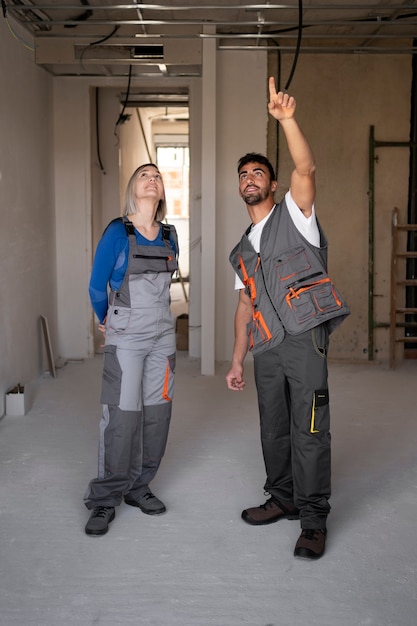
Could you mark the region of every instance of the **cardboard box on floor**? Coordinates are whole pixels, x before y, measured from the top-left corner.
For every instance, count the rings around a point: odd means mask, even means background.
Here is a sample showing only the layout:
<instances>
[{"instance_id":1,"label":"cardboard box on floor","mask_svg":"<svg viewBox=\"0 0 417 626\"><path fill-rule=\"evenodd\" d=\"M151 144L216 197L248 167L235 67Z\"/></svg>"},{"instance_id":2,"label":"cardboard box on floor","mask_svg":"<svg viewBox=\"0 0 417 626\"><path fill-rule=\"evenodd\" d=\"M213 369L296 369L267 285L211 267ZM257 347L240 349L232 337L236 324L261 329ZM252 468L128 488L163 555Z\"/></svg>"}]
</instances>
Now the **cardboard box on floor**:
<instances>
[{"instance_id":1,"label":"cardboard box on floor","mask_svg":"<svg viewBox=\"0 0 417 626\"><path fill-rule=\"evenodd\" d=\"M176 322L176 344L177 350L188 350L188 326L189 318L188 314L182 314L177 317Z\"/></svg>"}]
</instances>

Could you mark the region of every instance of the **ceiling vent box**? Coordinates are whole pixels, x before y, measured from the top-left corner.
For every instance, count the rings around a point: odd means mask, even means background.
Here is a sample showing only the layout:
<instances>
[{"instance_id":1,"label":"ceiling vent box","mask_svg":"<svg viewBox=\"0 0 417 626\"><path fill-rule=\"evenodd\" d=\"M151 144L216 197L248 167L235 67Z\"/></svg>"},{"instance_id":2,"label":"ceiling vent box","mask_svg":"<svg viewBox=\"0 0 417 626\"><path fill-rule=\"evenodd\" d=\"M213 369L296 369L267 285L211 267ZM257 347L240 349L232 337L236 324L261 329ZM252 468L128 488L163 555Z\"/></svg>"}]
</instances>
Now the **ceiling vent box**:
<instances>
[{"instance_id":1,"label":"ceiling vent box","mask_svg":"<svg viewBox=\"0 0 417 626\"><path fill-rule=\"evenodd\" d=\"M153 60L157 59L162 60L164 59L164 45L139 45L131 48L131 58L145 60Z\"/></svg>"}]
</instances>

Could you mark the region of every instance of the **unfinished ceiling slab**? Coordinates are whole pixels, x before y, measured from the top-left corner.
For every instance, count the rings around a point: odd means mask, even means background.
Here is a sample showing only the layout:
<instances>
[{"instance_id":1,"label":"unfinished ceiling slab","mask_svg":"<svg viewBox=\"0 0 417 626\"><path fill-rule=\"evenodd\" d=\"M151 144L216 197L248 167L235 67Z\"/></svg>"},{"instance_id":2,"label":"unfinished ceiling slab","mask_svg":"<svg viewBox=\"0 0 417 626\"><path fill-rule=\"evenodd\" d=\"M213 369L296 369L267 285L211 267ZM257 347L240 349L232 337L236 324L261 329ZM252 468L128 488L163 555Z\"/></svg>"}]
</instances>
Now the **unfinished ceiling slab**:
<instances>
[{"instance_id":1,"label":"unfinished ceiling slab","mask_svg":"<svg viewBox=\"0 0 417 626\"><path fill-rule=\"evenodd\" d=\"M36 62L54 75L95 76L126 76L130 70L133 76L164 76L171 77L198 76L201 72L203 38L215 38L218 49L241 50L256 50L260 48L292 55L299 49L300 54L417 54L417 0L377 0L366 2L299 0L284 3L246 2L235 0L200 3L188 0L167 0L157 3L137 1L123 4L108 0L4 0L3 12L11 24L18 22L34 45Z\"/></svg>"}]
</instances>

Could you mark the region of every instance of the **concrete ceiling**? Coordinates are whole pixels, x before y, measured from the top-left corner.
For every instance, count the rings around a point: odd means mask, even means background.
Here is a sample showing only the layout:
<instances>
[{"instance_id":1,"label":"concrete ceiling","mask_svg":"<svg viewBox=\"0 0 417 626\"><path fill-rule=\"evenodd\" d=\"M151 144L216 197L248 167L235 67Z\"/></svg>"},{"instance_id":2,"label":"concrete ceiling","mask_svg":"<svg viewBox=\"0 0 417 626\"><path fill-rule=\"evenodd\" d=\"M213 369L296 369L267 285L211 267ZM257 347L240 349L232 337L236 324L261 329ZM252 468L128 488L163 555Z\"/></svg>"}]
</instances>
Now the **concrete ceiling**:
<instances>
[{"instance_id":1,"label":"concrete ceiling","mask_svg":"<svg viewBox=\"0 0 417 626\"><path fill-rule=\"evenodd\" d=\"M256 50L260 48L294 56L298 45L300 54L417 54L417 0L378 0L349 2L342 0L295 0L283 3L271 2L257 2L249 3L239 0L200 2L185 0L162 0L158 3L128 0L123 4L110 0L1 0L4 12L11 26L19 22L19 31L34 45L36 62L55 76L92 76L117 77L130 75L134 77L178 77L199 76L201 72L202 44L204 38L215 38L219 50Z\"/></svg>"}]
</instances>

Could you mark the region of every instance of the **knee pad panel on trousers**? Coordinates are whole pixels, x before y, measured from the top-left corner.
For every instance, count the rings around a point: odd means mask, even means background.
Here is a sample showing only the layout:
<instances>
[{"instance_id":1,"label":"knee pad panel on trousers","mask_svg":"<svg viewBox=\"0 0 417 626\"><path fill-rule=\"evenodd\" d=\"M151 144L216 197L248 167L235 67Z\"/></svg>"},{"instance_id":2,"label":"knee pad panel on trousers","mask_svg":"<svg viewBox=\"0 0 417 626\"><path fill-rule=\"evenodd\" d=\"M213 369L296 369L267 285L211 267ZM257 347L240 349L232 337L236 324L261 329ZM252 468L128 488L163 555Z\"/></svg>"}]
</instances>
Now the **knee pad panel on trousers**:
<instances>
[{"instance_id":1,"label":"knee pad panel on trousers","mask_svg":"<svg viewBox=\"0 0 417 626\"><path fill-rule=\"evenodd\" d=\"M110 420L103 434L104 455L103 475L108 477L114 475L127 476L131 465L132 454L140 449L140 425L142 421L142 413L134 411L123 411L119 408L115 406L108 406Z\"/></svg>"}]
</instances>

